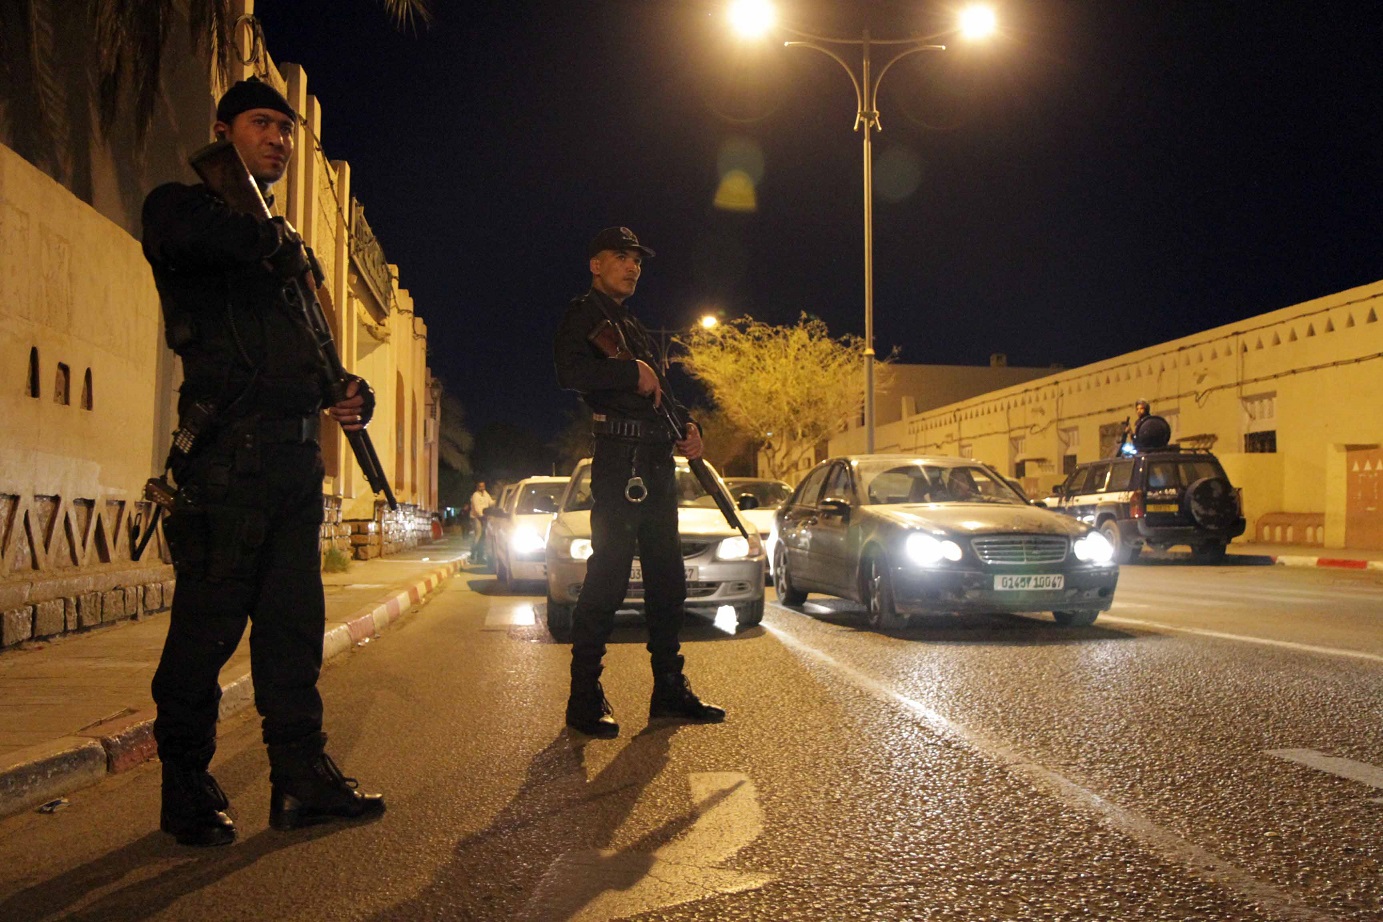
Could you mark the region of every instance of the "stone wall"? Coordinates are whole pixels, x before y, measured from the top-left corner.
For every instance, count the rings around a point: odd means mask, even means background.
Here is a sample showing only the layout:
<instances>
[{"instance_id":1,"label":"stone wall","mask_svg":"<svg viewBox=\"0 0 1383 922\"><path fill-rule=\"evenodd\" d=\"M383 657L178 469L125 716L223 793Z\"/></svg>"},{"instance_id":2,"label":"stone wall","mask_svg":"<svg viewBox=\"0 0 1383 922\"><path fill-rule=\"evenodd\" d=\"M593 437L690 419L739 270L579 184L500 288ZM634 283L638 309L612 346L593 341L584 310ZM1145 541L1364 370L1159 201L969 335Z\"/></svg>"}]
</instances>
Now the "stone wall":
<instances>
[{"instance_id":1,"label":"stone wall","mask_svg":"<svg viewBox=\"0 0 1383 922\"><path fill-rule=\"evenodd\" d=\"M40 640L91 629L118 621L134 619L166 611L171 604L174 584L172 568L166 565L88 568L70 577L58 577L37 581L3 581L0 587L0 648L8 648L29 640Z\"/></svg>"}]
</instances>

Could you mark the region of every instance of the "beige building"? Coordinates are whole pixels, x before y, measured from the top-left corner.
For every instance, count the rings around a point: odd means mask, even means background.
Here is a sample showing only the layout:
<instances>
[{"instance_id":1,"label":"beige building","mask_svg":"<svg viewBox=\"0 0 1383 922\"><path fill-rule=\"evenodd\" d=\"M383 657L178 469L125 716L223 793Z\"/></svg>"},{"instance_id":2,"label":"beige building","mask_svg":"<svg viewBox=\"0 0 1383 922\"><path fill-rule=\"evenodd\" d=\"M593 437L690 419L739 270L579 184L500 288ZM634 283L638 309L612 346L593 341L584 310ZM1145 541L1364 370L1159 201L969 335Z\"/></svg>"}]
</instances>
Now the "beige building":
<instances>
[{"instance_id":1,"label":"beige building","mask_svg":"<svg viewBox=\"0 0 1383 922\"><path fill-rule=\"evenodd\" d=\"M195 181L186 157L209 140L215 101L222 90L207 61L187 52L185 22L169 29L162 86L177 88L159 96L146 146L125 126L103 136L90 124L70 124L44 134L30 129L45 119L42 101L0 86L0 375L0 638L1 647L168 608L173 575L159 534L138 563L130 559L135 537L152 517L142 494L145 480L162 472L174 420L180 366L163 341L159 300L139 243L139 207L146 192L165 180ZM350 165L326 158L322 109L300 67L273 63L251 19L240 23L232 80L255 73L280 88L303 117L289 174L275 189L275 211L287 217L315 252L327 277L321 294L345 366L371 382L379 403L369 431L401 508L391 513L365 482L338 427L325 419L322 440L326 464L324 550L334 547L364 558L416 543L436 508L439 389L426 362L427 329L395 266L388 262L352 192ZM84 73L64 76L67 91L80 92L91 84ZM244 0L232 14L253 14L253 0ZM51 12L65 9L59 0L40 0Z\"/></svg>"},{"instance_id":2,"label":"beige building","mask_svg":"<svg viewBox=\"0 0 1383 922\"><path fill-rule=\"evenodd\" d=\"M1248 530L1243 540L1311 544L1325 547L1383 548L1383 402L1377 398L1383 381L1383 287L1380 281L1078 368L1066 370L910 414L876 428L875 450L974 457L1020 479L1031 495L1042 495L1078 462L1110 455L1136 400L1145 398L1170 425L1175 443L1212 449L1243 494ZM853 430L830 442L831 455L863 451L863 434Z\"/></svg>"}]
</instances>

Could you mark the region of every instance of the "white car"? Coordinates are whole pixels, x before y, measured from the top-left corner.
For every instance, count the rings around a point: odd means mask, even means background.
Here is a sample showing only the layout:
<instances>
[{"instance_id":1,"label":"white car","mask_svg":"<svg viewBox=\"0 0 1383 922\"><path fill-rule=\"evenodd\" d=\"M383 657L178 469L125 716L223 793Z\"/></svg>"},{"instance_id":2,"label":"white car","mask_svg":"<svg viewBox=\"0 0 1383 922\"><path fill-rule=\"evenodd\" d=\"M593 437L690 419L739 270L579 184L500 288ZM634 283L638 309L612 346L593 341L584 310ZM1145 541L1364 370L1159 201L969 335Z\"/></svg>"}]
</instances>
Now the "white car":
<instances>
[{"instance_id":1,"label":"white car","mask_svg":"<svg viewBox=\"0 0 1383 922\"><path fill-rule=\"evenodd\" d=\"M501 588L507 590L515 583L529 581L540 582L546 579L544 552L549 529L568 479L563 477L531 477L514 484L512 489L506 488L506 495L491 519L494 557L497 579Z\"/></svg>"},{"instance_id":2,"label":"white car","mask_svg":"<svg viewBox=\"0 0 1383 922\"><path fill-rule=\"evenodd\" d=\"M793 488L788 484L780 480L744 477L725 478L725 483L742 516L758 532L763 543L768 561L770 576L774 557L774 523L776 511L789 499Z\"/></svg>"},{"instance_id":3,"label":"white car","mask_svg":"<svg viewBox=\"0 0 1383 922\"><path fill-rule=\"evenodd\" d=\"M687 578L686 610L713 615L721 605L733 606L738 627L758 625L764 614L765 553L757 532L740 517L739 522L749 534L748 540L726 518L698 482L684 457L676 458L679 533ZM548 592L546 621L550 633L558 640L569 640L573 611L587 573L587 561L592 552L590 519L592 504L590 459L579 462L563 495L561 507L549 533L546 552ZM623 608L641 611L644 603L640 562L636 556Z\"/></svg>"}]
</instances>

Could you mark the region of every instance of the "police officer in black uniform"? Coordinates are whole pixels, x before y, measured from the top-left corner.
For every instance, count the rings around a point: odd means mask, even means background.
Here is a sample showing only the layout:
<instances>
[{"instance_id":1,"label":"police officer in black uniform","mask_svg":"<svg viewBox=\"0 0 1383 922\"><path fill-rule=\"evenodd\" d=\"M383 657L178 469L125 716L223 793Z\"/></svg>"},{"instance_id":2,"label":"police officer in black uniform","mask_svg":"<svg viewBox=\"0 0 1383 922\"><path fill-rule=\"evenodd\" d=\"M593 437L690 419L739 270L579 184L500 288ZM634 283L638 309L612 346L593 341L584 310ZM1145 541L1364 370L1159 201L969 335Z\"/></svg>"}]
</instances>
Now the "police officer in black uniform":
<instances>
[{"instance_id":1,"label":"police officer in black uniform","mask_svg":"<svg viewBox=\"0 0 1383 922\"><path fill-rule=\"evenodd\" d=\"M159 289L169 344L181 358L185 378L179 396L179 436L169 460L178 490L165 530L177 577L166 643L151 687L157 710L154 732L163 770L161 828L185 845L228 845L236 836L226 796L208 770L216 745L220 669L236 648L249 619L253 685L271 765L271 826L282 830L332 819L370 817L384 812L382 795L360 793L326 753L317 681L322 659L325 611L319 552L324 467L317 441L325 387L306 320L284 305L284 282L307 269L301 241L286 223L235 213L204 186L169 183L148 194L143 211L143 246ZM263 192L283 175L292 154L296 115L283 95L254 78L234 84L218 103L214 132L233 143ZM368 423L375 401L364 379L354 379L345 399L328 410L343 427L356 430Z\"/></svg>"},{"instance_id":2,"label":"police officer in black uniform","mask_svg":"<svg viewBox=\"0 0 1383 922\"><path fill-rule=\"evenodd\" d=\"M587 734L609 738L619 731L600 682L603 657L616 610L625 599L635 553L641 562L654 684L649 719L672 717L702 722L722 722L726 711L698 699L684 677L679 635L684 618L686 583L678 527L674 450L687 458L700 458L702 447L697 427L689 422L684 438L677 441L657 410L662 400L672 400L655 369L646 329L624 306L638 283L644 259L655 255L626 227L602 229L589 246L591 289L570 305L555 336L554 357L559 385L579 392L593 412L595 444L592 466L592 549L585 581L573 613L571 683L566 725ZM631 358L610 357L589 338L608 319Z\"/></svg>"}]
</instances>

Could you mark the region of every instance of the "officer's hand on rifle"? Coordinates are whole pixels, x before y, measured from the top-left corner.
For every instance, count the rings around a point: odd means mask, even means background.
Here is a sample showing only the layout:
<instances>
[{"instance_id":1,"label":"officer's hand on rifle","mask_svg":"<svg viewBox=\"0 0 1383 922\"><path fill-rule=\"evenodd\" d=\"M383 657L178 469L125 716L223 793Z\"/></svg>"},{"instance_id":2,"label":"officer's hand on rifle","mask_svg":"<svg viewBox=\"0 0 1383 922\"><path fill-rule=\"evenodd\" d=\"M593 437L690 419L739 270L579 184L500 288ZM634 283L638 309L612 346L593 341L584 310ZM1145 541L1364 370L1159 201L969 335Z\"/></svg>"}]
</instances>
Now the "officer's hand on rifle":
<instances>
[{"instance_id":1,"label":"officer's hand on rifle","mask_svg":"<svg viewBox=\"0 0 1383 922\"><path fill-rule=\"evenodd\" d=\"M687 438L675 443L676 452L690 460L697 460L702 456L703 445L699 429L695 423L688 422L686 428Z\"/></svg>"},{"instance_id":2,"label":"officer's hand on rifle","mask_svg":"<svg viewBox=\"0 0 1383 922\"><path fill-rule=\"evenodd\" d=\"M352 376L347 385L345 398L328 409L329 413L345 431L357 431L365 428L371 418L374 406L373 391L363 378Z\"/></svg>"},{"instance_id":3,"label":"officer's hand on rifle","mask_svg":"<svg viewBox=\"0 0 1383 922\"><path fill-rule=\"evenodd\" d=\"M291 279L300 277L309 271L310 265L302 239L283 217L274 217L270 223L276 226L276 231L280 240L279 246L266 260L274 273L282 279Z\"/></svg>"},{"instance_id":4,"label":"officer's hand on rifle","mask_svg":"<svg viewBox=\"0 0 1383 922\"><path fill-rule=\"evenodd\" d=\"M636 360L639 376L637 388L638 393L643 396L652 396L655 408L660 405L661 397L661 389L658 376L650 366L642 360Z\"/></svg>"}]
</instances>

